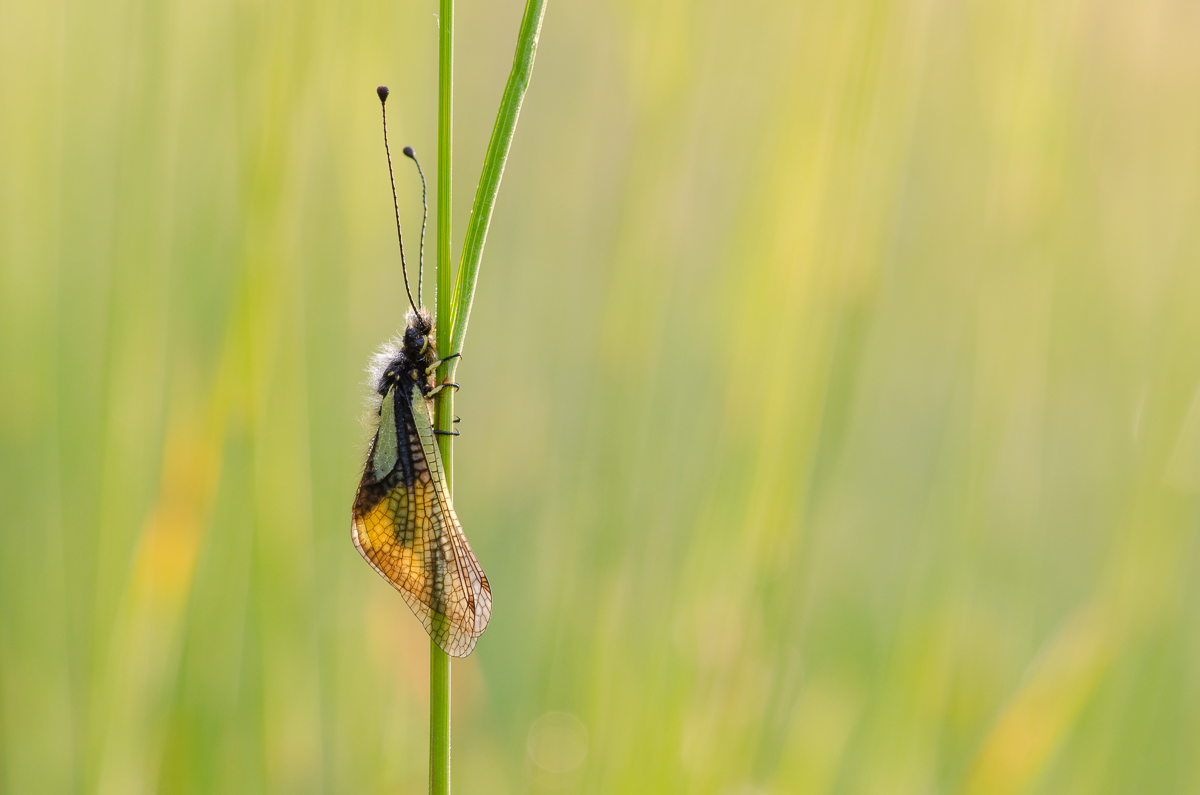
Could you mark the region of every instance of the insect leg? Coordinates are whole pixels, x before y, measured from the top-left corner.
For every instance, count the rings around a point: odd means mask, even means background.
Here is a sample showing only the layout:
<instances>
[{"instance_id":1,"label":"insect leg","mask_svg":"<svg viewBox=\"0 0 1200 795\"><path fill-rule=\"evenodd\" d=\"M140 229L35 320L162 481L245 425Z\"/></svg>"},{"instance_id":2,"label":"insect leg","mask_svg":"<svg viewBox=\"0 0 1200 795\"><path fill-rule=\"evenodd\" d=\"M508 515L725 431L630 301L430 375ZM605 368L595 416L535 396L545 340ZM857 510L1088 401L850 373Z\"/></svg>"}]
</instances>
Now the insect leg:
<instances>
[{"instance_id":1,"label":"insect leg","mask_svg":"<svg viewBox=\"0 0 1200 795\"><path fill-rule=\"evenodd\" d=\"M425 368L425 374L427 375L433 373L440 365L453 359L461 357L461 353L456 353L436 361L432 363Z\"/></svg>"},{"instance_id":2,"label":"insect leg","mask_svg":"<svg viewBox=\"0 0 1200 795\"><path fill-rule=\"evenodd\" d=\"M446 387L454 387L456 392L461 387L456 383L447 381L439 384L427 393L425 395L426 399L432 397Z\"/></svg>"},{"instance_id":3,"label":"insect leg","mask_svg":"<svg viewBox=\"0 0 1200 795\"><path fill-rule=\"evenodd\" d=\"M452 431L435 430L432 431L436 435L459 436L460 432L456 430Z\"/></svg>"}]
</instances>

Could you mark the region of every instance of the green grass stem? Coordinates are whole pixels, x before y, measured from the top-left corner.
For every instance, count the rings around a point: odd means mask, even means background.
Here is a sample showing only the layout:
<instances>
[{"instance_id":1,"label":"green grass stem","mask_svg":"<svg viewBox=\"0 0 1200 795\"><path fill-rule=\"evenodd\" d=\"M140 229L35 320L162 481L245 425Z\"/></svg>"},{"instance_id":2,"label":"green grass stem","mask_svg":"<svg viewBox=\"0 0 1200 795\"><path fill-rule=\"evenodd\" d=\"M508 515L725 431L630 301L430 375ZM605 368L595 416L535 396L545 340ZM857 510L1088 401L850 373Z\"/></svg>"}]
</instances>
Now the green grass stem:
<instances>
[{"instance_id":1,"label":"green grass stem","mask_svg":"<svg viewBox=\"0 0 1200 795\"><path fill-rule=\"evenodd\" d=\"M444 355L449 352L449 324L442 321L451 317L451 247L453 48L454 0L440 0L439 27L438 149L437 156L436 281L436 312L435 317L438 351ZM430 638L430 749L429 792L433 795L450 795L450 657ZM452 430L453 406L453 389L442 390L435 404L435 427L442 430ZM453 450L450 436L442 435L438 437L448 489L453 490ZM445 365L438 372L440 377L445 377Z\"/></svg>"},{"instance_id":2,"label":"green grass stem","mask_svg":"<svg viewBox=\"0 0 1200 795\"><path fill-rule=\"evenodd\" d=\"M453 87L453 0L440 0L437 202L436 321L438 351L442 354L461 352L477 280L485 240L523 99L531 74L546 0L528 0L521 25L514 61L491 136L469 222L457 279L451 290L451 214ZM431 640L430 690L430 766L429 789L431 795L450 795L450 658ZM440 392L435 404L435 428L447 431L453 430L453 389ZM441 435L438 440L448 486L453 493L453 436ZM438 369L439 380L448 378L457 365L457 359Z\"/></svg>"},{"instance_id":3,"label":"green grass stem","mask_svg":"<svg viewBox=\"0 0 1200 795\"><path fill-rule=\"evenodd\" d=\"M528 0L521 23L513 65L502 98L487 150L471 214L455 283L450 348L451 352L462 352L484 247L507 157L510 150L519 114L532 72L545 9L545 0ZM454 360L450 368L451 375L459 360Z\"/></svg>"}]
</instances>

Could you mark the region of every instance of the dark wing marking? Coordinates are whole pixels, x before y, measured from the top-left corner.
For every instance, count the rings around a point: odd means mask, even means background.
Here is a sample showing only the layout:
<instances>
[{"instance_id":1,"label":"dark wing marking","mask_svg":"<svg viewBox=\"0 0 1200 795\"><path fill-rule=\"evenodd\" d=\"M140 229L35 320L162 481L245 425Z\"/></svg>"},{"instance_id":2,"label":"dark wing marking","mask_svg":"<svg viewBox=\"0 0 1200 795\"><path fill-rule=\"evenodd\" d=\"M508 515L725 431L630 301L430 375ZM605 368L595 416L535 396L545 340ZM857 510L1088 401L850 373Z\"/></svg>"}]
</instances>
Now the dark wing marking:
<instances>
[{"instance_id":1,"label":"dark wing marking","mask_svg":"<svg viewBox=\"0 0 1200 795\"><path fill-rule=\"evenodd\" d=\"M452 586L446 589L447 615L453 625L455 617L460 616L470 620L461 627L469 638L468 653L485 629L490 619L492 603L490 585L464 534L449 496L442 462L433 430L429 401L424 399L418 388L414 385L412 395L412 412L424 456L433 472L434 509L442 517L439 523L447 531L443 539L443 556L449 565L447 583Z\"/></svg>"},{"instance_id":2,"label":"dark wing marking","mask_svg":"<svg viewBox=\"0 0 1200 795\"><path fill-rule=\"evenodd\" d=\"M452 656L463 657L470 653L487 625L491 611L491 588L461 529L448 494L443 467L434 436L428 402L415 384L409 384L410 392L406 399L399 384L388 392L382 405L394 408L395 450L400 464L384 475L375 463L377 451L386 462L389 445L378 437L388 429L387 417L382 419L353 508L352 536L356 547L368 562L399 591L438 646Z\"/></svg>"}]
</instances>

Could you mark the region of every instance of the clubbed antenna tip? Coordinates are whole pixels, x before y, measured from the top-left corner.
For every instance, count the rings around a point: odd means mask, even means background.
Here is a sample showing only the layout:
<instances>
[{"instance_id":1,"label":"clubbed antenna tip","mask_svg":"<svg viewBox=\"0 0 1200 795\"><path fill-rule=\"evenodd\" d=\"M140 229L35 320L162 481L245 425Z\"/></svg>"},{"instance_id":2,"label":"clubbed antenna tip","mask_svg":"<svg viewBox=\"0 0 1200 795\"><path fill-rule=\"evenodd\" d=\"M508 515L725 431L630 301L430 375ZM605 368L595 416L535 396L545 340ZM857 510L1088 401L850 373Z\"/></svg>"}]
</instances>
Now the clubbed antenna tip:
<instances>
[{"instance_id":1,"label":"clubbed antenna tip","mask_svg":"<svg viewBox=\"0 0 1200 795\"><path fill-rule=\"evenodd\" d=\"M381 101L381 108L384 144L387 158L390 182L393 195L397 234L400 251L402 270L404 275L405 289L414 312L418 313L419 300L414 303L409 285L405 260L403 241L398 206L398 198L396 193L390 148L388 142L386 120L386 100L389 92L387 86L380 86L376 91ZM418 291L418 297L420 294L420 276L419 274ZM422 234L422 247L423 245L423 232Z\"/></svg>"},{"instance_id":2,"label":"clubbed antenna tip","mask_svg":"<svg viewBox=\"0 0 1200 795\"><path fill-rule=\"evenodd\" d=\"M417 168L422 184L422 200L423 212L419 259L418 290L417 303L421 304L421 299L423 272L423 257L424 241L428 214L427 199L427 187L423 172L411 146L405 146L402 151L404 155L413 160Z\"/></svg>"}]
</instances>

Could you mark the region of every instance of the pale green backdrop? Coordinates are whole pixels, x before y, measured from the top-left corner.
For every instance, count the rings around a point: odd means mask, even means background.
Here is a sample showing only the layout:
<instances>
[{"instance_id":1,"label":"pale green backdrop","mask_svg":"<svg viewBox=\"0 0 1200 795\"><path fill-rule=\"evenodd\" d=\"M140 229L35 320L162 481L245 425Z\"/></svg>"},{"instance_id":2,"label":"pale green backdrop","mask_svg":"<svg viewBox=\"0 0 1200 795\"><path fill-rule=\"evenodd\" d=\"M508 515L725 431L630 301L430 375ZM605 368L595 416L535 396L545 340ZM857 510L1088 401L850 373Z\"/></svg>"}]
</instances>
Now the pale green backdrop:
<instances>
[{"instance_id":1,"label":"pale green backdrop","mask_svg":"<svg viewBox=\"0 0 1200 795\"><path fill-rule=\"evenodd\" d=\"M471 658L454 666L454 777L458 793L1186 793L1200 788L1200 7L1185 0L860 0L550 0L538 58L492 227L460 375L457 510L495 589L494 619ZM428 641L402 601L354 552L348 515L366 443L364 368L374 347L401 327L404 307L374 87L390 84L394 147L410 142L434 169L437 18L432 0L0 0L0 793L419 793L425 790ZM518 0L462 0L459 5L454 239L460 241L522 10ZM401 160L400 203L412 239L419 222L419 182Z\"/></svg>"}]
</instances>

